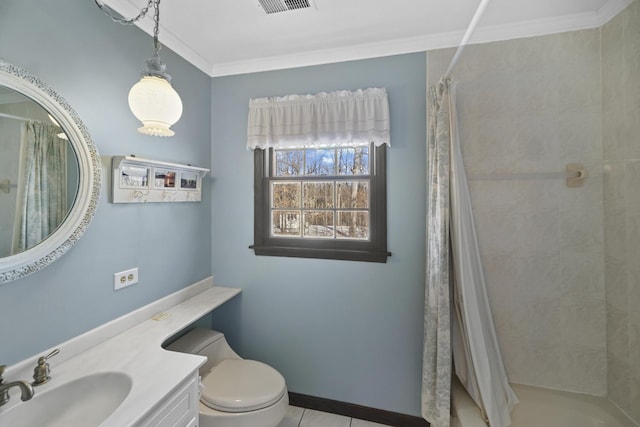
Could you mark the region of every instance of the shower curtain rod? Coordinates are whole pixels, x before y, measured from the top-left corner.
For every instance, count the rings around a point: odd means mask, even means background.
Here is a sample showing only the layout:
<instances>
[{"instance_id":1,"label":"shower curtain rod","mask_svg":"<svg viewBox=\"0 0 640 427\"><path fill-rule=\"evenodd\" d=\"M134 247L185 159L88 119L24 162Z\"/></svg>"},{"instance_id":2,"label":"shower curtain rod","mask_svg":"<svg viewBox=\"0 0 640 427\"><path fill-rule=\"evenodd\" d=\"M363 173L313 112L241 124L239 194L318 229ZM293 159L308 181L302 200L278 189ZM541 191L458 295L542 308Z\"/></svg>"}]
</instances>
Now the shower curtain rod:
<instances>
[{"instance_id":1,"label":"shower curtain rod","mask_svg":"<svg viewBox=\"0 0 640 427\"><path fill-rule=\"evenodd\" d=\"M458 61L461 54L468 42L476 27L490 1L491 0L482 0L476 11L466 31L460 44L457 49L451 62L447 70L444 75L445 78L450 76L453 69Z\"/></svg>"},{"instance_id":2,"label":"shower curtain rod","mask_svg":"<svg viewBox=\"0 0 640 427\"><path fill-rule=\"evenodd\" d=\"M0 118L14 119L15 120L27 122L33 122L37 123L48 124L48 122L31 118L14 115L12 115L4 113L0 113Z\"/></svg>"},{"instance_id":3,"label":"shower curtain rod","mask_svg":"<svg viewBox=\"0 0 640 427\"><path fill-rule=\"evenodd\" d=\"M36 121L34 120L29 118L13 115L2 113L0 113L0 117L5 118L18 120L23 121Z\"/></svg>"}]
</instances>

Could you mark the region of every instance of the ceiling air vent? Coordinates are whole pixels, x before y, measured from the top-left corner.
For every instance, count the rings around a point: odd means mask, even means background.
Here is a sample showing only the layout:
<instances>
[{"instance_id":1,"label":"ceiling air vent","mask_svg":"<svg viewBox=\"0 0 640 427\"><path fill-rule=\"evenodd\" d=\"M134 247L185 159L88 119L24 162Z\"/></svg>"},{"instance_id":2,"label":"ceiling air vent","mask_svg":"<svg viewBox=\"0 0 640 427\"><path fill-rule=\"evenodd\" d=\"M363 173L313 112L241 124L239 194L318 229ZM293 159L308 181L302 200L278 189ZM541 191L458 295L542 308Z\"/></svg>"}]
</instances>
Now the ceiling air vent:
<instances>
[{"instance_id":1,"label":"ceiling air vent","mask_svg":"<svg viewBox=\"0 0 640 427\"><path fill-rule=\"evenodd\" d=\"M259 4L267 14L282 12L292 10L310 8L310 0L258 0Z\"/></svg>"}]
</instances>

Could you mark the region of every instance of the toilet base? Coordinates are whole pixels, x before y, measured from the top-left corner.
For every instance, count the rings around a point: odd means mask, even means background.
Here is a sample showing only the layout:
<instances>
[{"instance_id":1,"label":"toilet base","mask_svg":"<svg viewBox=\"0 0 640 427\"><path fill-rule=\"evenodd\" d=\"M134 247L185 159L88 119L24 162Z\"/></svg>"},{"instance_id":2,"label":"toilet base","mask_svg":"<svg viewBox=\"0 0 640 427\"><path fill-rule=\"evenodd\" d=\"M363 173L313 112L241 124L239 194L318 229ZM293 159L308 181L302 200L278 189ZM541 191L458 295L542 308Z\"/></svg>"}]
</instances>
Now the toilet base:
<instances>
[{"instance_id":1,"label":"toilet base","mask_svg":"<svg viewBox=\"0 0 640 427\"><path fill-rule=\"evenodd\" d=\"M199 401L199 427L277 427L284 418L287 412L289 404L288 394L286 391L282 398L272 405L268 407L258 410L240 413L231 413L218 411L211 408Z\"/></svg>"}]
</instances>

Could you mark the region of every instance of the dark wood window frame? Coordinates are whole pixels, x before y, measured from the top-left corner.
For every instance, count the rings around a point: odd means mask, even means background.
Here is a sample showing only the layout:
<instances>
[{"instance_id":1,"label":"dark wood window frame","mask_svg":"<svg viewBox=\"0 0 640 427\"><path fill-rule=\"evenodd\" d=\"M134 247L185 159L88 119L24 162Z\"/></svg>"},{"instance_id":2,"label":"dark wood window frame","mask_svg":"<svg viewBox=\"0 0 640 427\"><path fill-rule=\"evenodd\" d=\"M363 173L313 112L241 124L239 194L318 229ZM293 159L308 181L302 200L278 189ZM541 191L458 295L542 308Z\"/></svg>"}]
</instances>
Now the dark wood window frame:
<instances>
[{"instance_id":1,"label":"dark wood window frame","mask_svg":"<svg viewBox=\"0 0 640 427\"><path fill-rule=\"evenodd\" d=\"M368 240L346 240L301 238L297 239L277 237L271 237L270 196L271 174L271 166L266 167L265 156L269 157L269 165L273 165L273 149L254 149L254 244L250 246L257 255L345 260L385 263L387 259L391 254L387 249L387 209L386 186L386 145L375 147L371 143L372 163L373 170L370 176L370 234Z\"/></svg>"}]
</instances>

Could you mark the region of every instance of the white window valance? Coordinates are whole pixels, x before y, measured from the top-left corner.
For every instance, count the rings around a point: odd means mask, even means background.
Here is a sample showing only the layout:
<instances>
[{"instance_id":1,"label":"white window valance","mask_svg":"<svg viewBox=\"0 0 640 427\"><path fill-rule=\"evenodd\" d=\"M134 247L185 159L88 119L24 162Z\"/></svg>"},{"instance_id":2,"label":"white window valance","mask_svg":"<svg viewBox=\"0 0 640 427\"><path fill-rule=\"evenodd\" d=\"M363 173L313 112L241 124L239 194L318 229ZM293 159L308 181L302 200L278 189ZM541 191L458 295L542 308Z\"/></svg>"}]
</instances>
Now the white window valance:
<instances>
[{"instance_id":1,"label":"white window valance","mask_svg":"<svg viewBox=\"0 0 640 427\"><path fill-rule=\"evenodd\" d=\"M365 90L326 92L310 95L291 95L280 97L258 98L250 100L247 133L247 147L251 149L313 147L344 145L360 145L373 142L377 146L384 144L390 145L390 124L388 98L385 88L370 88Z\"/></svg>"}]
</instances>

